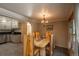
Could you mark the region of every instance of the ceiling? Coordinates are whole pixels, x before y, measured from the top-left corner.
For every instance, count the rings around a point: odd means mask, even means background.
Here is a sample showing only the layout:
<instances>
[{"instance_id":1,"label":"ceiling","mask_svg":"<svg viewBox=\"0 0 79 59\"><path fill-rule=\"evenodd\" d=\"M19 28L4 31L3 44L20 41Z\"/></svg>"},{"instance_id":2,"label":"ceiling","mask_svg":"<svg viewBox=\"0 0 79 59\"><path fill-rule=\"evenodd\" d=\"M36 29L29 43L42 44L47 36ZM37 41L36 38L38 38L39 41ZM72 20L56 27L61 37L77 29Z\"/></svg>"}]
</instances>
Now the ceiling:
<instances>
[{"instance_id":1,"label":"ceiling","mask_svg":"<svg viewBox=\"0 0 79 59\"><path fill-rule=\"evenodd\" d=\"M36 4L32 3L0 3L0 7L8 10L16 13L26 17L30 18L34 20L42 20L43 17L42 16L44 12L46 16L46 18L49 22L50 21L54 22L59 21L69 20L68 19L71 14L72 14L73 8L73 4L65 4L57 3L59 4L53 3L34 3Z\"/></svg>"}]
</instances>

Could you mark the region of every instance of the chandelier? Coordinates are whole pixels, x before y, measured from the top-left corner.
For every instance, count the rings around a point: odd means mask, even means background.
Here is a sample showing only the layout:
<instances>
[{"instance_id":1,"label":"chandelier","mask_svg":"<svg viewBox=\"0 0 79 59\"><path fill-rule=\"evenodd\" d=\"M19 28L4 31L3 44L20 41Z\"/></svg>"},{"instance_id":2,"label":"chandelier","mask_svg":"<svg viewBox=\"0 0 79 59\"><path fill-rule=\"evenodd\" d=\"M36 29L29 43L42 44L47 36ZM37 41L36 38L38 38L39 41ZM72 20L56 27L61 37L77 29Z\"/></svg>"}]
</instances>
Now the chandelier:
<instances>
[{"instance_id":1,"label":"chandelier","mask_svg":"<svg viewBox=\"0 0 79 59\"><path fill-rule=\"evenodd\" d=\"M46 21L46 15L44 13L43 18L44 19L40 22L44 24L49 22L48 21L47 19Z\"/></svg>"}]
</instances>

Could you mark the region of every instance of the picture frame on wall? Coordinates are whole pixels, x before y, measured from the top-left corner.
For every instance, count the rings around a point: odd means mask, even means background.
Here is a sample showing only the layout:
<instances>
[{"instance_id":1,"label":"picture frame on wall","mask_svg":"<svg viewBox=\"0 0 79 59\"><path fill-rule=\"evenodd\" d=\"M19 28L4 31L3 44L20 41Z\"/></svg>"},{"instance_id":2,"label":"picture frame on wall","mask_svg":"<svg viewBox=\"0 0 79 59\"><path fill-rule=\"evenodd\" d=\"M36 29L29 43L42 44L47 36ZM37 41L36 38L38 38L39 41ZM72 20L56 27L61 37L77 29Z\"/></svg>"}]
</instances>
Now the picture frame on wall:
<instances>
[{"instance_id":1,"label":"picture frame on wall","mask_svg":"<svg viewBox=\"0 0 79 59\"><path fill-rule=\"evenodd\" d=\"M47 24L46 29L49 31L53 30L53 25L48 25Z\"/></svg>"}]
</instances>

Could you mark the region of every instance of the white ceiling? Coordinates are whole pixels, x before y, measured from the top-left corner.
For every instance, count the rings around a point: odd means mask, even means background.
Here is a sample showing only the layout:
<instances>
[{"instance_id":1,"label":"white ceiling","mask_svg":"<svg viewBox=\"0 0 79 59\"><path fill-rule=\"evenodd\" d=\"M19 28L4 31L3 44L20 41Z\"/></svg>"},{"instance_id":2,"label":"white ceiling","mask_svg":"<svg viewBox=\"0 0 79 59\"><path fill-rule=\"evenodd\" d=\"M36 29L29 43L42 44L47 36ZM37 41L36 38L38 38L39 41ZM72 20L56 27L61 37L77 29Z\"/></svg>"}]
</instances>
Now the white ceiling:
<instances>
[{"instance_id":1,"label":"white ceiling","mask_svg":"<svg viewBox=\"0 0 79 59\"><path fill-rule=\"evenodd\" d=\"M26 17L32 18L34 20L41 20L42 18L41 14L42 16L42 11L44 11L46 13L47 17L46 19L50 21L54 21L52 22L59 21L68 20L68 18L71 14L73 9L73 4L62 4L48 3L38 3L34 4L33 2L33 4L29 3L2 3L1 5L0 3L0 7L8 10L19 14Z\"/></svg>"},{"instance_id":2,"label":"white ceiling","mask_svg":"<svg viewBox=\"0 0 79 59\"><path fill-rule=\"evenodd\" d=\"M25 17L21 15L10 11L3 8L0 8L0 16L6 16L17 19L17 20L21 20L21 19L25 20Z\"/></svg>"}]
</instances>

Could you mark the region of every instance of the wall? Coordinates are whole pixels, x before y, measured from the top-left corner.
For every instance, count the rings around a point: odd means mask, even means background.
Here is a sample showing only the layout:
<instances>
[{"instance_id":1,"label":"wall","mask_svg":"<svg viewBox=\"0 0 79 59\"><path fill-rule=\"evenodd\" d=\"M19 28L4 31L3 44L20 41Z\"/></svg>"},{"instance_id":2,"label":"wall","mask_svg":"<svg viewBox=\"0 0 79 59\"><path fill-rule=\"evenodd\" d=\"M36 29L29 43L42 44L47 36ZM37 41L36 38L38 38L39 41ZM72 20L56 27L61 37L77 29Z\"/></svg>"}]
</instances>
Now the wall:
<instances>
[{"instance_id":1,"label":"wall","mask_svg":"<svg viewBox=\"0 0 79 59\"><path fill-rule=\"evenodd\" d=\"M31 22L32 28L33 33L34 32L38 31L38 23L34 22Z\"/></svg>"},{"instance_id":2,"label":"wall","mask_svg":"<svg viewBox=\"0 0 79 59\"><path fill-rule=\"evenodd\" d=\"M68 22L66 21L59 21L61 22L56 22L50 23L48 24L53 24L53 30L52 28L55 40L56 47L57 46L63 47L67 48L68 46L68 40L69 42L68 37ZM40 32L43 33L44 31L42 24L41 23L38 27Z\"/></svg>"},{"instance_id":3,"label":"wall","mask_svg":"<svg viewBox=\"0 0 79 59\"><path fill-rule=\"evenodd\" d=\"M78 56L79 54L79 4L76 4L75 9L75 14L74 18L76 21L75 20L76 24L76 35L75 48L75 55Z\"/></svg>"},{"instance_id":4,"label":"wall","mask_svg":"<svg viewBox=\"0 0 79 59\"><path fill-rule=\"evenodd\" d=\"M64 47L67 48L68 46L68 40L69 42L68 37L68 22L66 21L63 21L59 22L53 23L53 29L55 40L56 46Z\"/></svg>"}]
</instances>

